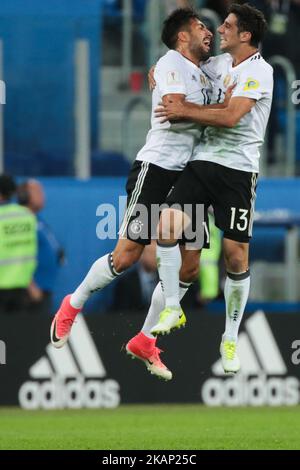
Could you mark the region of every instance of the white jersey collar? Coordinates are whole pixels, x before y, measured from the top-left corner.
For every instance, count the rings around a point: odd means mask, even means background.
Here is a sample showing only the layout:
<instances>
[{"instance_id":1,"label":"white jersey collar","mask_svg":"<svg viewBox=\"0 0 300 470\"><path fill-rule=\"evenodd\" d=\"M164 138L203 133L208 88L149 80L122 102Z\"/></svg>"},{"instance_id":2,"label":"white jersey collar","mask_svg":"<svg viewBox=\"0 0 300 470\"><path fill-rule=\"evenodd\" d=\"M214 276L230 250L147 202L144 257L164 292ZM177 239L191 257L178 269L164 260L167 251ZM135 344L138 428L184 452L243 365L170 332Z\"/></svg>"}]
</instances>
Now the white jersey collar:
<instances>
[{"instance_id":1,"label":"white jersey collar","mask_svg":"<svg viewBox=\"0 0 300 470\"><path fill-rule=\"evenodd\" d=\"M259 51L254 52L252 55L245 59L240 63L236 66L233 66L233 59L231 62L230 67L231 71L235 71L242 67L246 65L250 62L254 60L257 60L261 58L261 55Z\"/></svg>"}]
</instances>

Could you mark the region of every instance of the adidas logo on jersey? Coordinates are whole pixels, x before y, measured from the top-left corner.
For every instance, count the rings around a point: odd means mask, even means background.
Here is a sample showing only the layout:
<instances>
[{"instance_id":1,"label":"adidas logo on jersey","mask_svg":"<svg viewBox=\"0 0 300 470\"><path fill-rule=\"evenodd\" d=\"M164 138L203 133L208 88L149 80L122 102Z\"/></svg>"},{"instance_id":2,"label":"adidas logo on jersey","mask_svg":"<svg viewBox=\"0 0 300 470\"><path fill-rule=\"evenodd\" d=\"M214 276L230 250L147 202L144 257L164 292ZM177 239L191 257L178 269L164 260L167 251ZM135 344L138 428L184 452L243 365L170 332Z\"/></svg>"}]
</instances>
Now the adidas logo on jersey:
<instances>
[{"instance_id":1,"label":"adidas logo on jersey","mask_svg":"<svg viewBox=\"0 0 300 470\"><path fill-rule=\"evenodd\" d=\"M226 378L222 366L221 359L217 360L212 366L214 377L206 380L202 386L201 394L204 404L211 406L238 406L247 405L256 406L269 405L273 406L288 405L294 405L300 403L299 381L296 377L286 376L287 369L271 329L263 312L259 310L245 322L245 332L240 333L238 345L238 352L242 367L240 372L233 378Z\"/></svg>"},{"instance_id":2,"label":"adidas logo on jersey","mask_svg":"<svg viewBox=\"0 0 300 470\"><path fill-rule=\"evenodd\" d=\"M120 402L120 386L114 379L105 379L107 373L82 315L78 315L68 343L61 349L54 349L50 343L46 347L46 354L29 368L29 375L33 379L24 383L19 390L19 403L22 408L29 409L81 408L85 407L90 408L113 408L118 406Z\"/></svg>"}]
</instances>

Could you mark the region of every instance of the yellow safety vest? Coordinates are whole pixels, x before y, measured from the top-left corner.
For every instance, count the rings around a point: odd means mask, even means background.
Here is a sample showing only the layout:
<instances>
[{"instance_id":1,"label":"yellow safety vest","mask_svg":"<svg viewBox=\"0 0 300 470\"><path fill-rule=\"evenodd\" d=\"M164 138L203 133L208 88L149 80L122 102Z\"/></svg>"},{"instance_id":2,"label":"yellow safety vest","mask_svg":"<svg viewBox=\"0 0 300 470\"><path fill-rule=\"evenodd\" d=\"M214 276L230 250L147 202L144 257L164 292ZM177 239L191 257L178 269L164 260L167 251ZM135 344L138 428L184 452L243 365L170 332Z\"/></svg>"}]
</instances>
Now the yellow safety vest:
<instances>
[{"instance_id":1,"label":"yellow safety vest","mask_svg":"<svg viewBox=\"0 0 300 470\"><path fill-rule=\"evenodd\" d=\"M0 204L0 289L27 288L31 281L36 267L37 245L37 234L36 219L34 215L26 208L17 204Z\"/></svg>"}]
</instances>

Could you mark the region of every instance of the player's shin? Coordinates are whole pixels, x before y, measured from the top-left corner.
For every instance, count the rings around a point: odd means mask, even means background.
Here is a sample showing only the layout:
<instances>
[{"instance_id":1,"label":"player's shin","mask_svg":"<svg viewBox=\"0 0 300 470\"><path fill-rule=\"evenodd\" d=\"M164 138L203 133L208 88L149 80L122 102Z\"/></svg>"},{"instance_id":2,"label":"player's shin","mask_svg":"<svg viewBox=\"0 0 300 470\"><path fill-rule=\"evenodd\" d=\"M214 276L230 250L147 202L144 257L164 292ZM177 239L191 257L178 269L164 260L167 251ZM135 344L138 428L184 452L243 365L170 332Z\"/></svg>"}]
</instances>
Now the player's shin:
<instances>
[{"instance_id":1,"label":"player's shin","mask_svg":"<svg viewBox=\"0 0 300 470\"><path fill-rule=\"evenodd\" d=\"M171 246L166 244L163 246L157 246L158 268L165 299L165 307L159 315L159 320L151 330L151 334L155 336L162 334L169 334L172 330L177 329L185 325L186 321L185 315L180 306L179 289L179 272L181 265L181 254L177 244Z\"/></svg>"},{"instance_id":2,"label":"player's shin","mask_svg":"<svg viewBox=\"0 0 300 470\"><path fill-rule=\"evenodd\" d=\"M179 273L181 266L182 261L179 246L177 242L170 244L161 244L159 241L157 244L157 263L159 275L164 293L166 307L180 307L179 294Z\"/></svg>"},{"instance_id":3,"label":"player's shin","mask_svg":"<svg viewBox=\"0 0 300 470\"><path fill-rule=\"evenodd\" d=\"M224 292L226 305L226 324L225 331L223 335L220 350L223 368L225 373L237 373L240 368L240 361L237 352L237 344L238 332L248 298L250 286L250 273L249 270L241 273L227 273L228 275L225 284Z\"/></svg>"},{"instance_id":4,"label":"player's shin","mask_svg":"<svg viewBox=\"0 0 300 470\"><path fill-rule=\"evenodd\" d=\"M232 273L227 273L224 292L226 307L226 322L225 331L223 336L223 340L225 339L229 341L237 341L238 333L240 325L248 298L250 287L250 271L248 270L245 272L236 274Z\"/></svg>"},{"instance_id":5,"label":"player's shin","mask_svg":"<svg viewBox=\"0 0 300 470\"><path fill-rule=\"evenodd\" d=\"M116 271L113 264L112 254L106 254L95 262L90 269L88 273L83 281L75 291L72 295L70 301L71 306L78 309L83 307L83 306L93 292L97 291L102 289L112 282L117 276L121 274Z\"/></svg>"}]
</instances>

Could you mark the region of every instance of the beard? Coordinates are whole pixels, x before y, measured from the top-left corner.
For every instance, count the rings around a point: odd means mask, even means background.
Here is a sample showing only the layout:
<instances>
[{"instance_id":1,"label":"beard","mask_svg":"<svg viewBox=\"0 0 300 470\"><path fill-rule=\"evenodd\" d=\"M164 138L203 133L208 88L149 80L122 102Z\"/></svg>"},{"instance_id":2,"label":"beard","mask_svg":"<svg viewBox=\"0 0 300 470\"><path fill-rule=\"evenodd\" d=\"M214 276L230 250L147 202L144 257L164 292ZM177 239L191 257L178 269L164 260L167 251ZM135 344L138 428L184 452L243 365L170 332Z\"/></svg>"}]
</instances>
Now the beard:
<instances>
[{"instance_id":1,"label":"beard","mask_svg":"<svg viewBox=\"0 0 300 470\"><path fill-rule=\"evenodd\" d=\"M202 51L201 54L201 61L205 61L209 59L210 58L212 54L211 51L207 52L206 51Z\"/></svg>"},{"instance_id":2,"label":"beard","mask_svg":"<svg viewBox=\"0 0 300 470\"><path fill-rule=\"evenodd\" d=\"M199 58L199 62L205 61L212 55L211 53L211 49L208 51L205 50L202 45L196 44L191 49Z\"/></svg>"}]
</instances>

